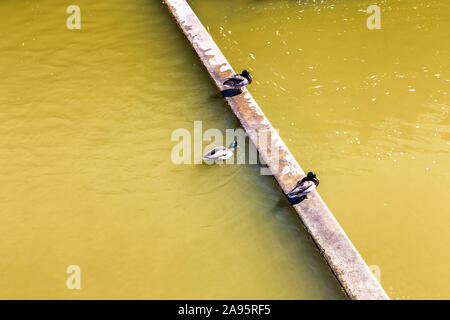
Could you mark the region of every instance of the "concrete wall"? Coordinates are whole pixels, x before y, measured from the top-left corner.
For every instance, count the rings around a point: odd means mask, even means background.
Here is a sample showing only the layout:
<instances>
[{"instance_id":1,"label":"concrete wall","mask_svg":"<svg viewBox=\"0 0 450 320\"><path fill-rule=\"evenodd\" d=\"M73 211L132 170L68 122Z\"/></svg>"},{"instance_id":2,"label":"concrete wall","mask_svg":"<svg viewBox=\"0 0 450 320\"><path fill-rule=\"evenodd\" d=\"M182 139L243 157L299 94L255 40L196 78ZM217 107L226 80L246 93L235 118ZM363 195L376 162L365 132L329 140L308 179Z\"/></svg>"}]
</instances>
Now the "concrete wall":
<instances>
[{"instance_id":1,"label":"concrete wall","mask_svg":"<svg viewBox=\"0 0 450 320\"><path fill-rule=\"evenodd\" d=\"M313 192L311 199L294 206L295 210L315 243L349 298L354 299L388 299L387 295L340 226L317 192ZM287 193L304 174L301 168L271 124L248 91L244 89L242 94L226 99L228 103L272 172L284 192ZM200 21L185 0L166 0L164 1L219 89L223 89L222 82L228 77L235 73L230 65ZM266 143L263 139L257 138L266 134L270 142Z\"/></svg>"}]
</instances>

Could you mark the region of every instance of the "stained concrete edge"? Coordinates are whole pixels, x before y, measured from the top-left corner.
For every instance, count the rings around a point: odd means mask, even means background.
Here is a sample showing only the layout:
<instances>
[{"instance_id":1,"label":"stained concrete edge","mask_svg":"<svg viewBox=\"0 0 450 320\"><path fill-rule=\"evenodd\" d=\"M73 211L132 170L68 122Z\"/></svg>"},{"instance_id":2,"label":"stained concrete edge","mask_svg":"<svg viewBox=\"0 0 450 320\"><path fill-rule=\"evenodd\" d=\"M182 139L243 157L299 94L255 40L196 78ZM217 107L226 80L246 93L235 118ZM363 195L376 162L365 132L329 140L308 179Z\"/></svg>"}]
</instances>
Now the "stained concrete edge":
<instances>
[{"instance_id":1,"label":"stained concrete edge","mask_svg":"<svg viewBox=\"0 0 450 320\"><path fill-rule=\"evenodd\" d=\"M373 274L339 224L318 193L314 191L310 199L293 206L309 234L349 298L357 300L385 300L389 298ZM305 175L302 169L247 89L244 89L241 95L225 98L281 187L285 194ZM222 90L224 80L235 73L233 69L199 19L185 0L165 0L164 2L203 63L218 88Z\"/></svg>"}]
</instances>

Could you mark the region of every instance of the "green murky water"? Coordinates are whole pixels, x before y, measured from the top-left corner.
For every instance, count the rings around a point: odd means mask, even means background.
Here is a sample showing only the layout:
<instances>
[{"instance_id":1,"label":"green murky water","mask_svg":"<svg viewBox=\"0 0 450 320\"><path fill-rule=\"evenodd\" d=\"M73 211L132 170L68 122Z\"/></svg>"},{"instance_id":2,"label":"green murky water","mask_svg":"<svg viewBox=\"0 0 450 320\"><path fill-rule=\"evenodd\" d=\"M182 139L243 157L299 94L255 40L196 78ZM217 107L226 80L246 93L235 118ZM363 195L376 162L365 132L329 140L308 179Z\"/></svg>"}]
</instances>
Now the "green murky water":
<instances>
[{"instance_id":1,"label":"green murky water","mask_svg":"<svg viewBox=\"0 0 450 320\"><path fill-rule=\"evenodd\" d=\"M3 11L0 68L3 72L0 99L0 256L0 298L169 298L176 299L213 298L344 298L339 286L281 194L273 178L260 176L258 166L243 165L218 168L202 165L176 165L171 162L171 133L177 128L192 130L194 120L202 120L203 128L238 128L239 124L222 99L164 5L151 1L78 1L81 11L81 30L67 30L66 25L66 6L59 1L3 1L0 5ZM67 290L66 267L77 264L81 270L81 290Z\"/></svg>"},{"instance_id":2,"label":"green murky water","mask_svg":"<svg viewBox=\"0 0 450 320\"><path fill-rule=\"evenodd\" d=\"M257 165L229 165L220 168L202 165L176 165L171 162L171 133L178 128L193 130L193 121L202 120L203 128L239 128L239 123L227 107L166 8L160 1L78 1L82 15L81 30L66 29L66 6L55 0L1 2L0 38L2 81L0 96L0 298L196 298L339 299L345 296L271 177L261 176ZM382 284L392 298L448 298L450 289L447 279L449 210L444 199L450 187L449 152L450 139L448 87L449 83L449 5L442 1L398 1L381 3L382 30L367 30L365 10L370 3L362 1L329 1L321 3L289 1L189 1L235 69L249 68L256 79L249 89L305 170L314 169L321 179L320 193L369 265L380 266ZM81 290L66 289L66 267L75 264L81 267Z\"/></svg>"},{"instance_id":3,"label":"green murky water","mask_svg":"<svg viewBox=\"0 0 450 320\"><path fill-rule=\"evenodd\" d=\"M314 169L321 179L319 190L323 198L368 264L378 266L381 272L381 283L391 298L450 298L450 289L448 265L450 261L448 226L450 222L450 210L446 199L450 189L450 103L448 95L450 84L449 58L450 54L450 3L443 1L403 0L377 2L381 10L381 30L368 30L366 21L369 16L365 11L374 2L366 1L195 1L190 3L234 68L238 70L248 68L256 79L249 89L305 171Z\"/></svg>"}]
</instances>

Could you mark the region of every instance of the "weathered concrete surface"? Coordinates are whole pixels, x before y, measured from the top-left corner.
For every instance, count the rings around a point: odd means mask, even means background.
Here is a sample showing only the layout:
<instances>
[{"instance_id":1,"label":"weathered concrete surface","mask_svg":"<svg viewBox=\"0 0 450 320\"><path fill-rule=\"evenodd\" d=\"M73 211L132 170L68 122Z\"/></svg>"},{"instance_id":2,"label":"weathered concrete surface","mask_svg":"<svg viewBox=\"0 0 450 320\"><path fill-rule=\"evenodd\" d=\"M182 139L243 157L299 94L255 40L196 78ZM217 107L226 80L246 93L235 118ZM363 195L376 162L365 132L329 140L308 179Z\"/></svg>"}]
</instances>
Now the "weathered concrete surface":
<instances>
[{"instance_id":1,"label":"weathered concrete surface","mask_svg":"<svg viewBox=\"0 0 450 320\"><path fill-rule=\"evenodd\" d=\"M317 192L313 192L311 200L304 201L294 207L304 225L350 299L389 299L387 295L323 201ZM244 89L242 94L226 99L254 144L283 190L286 194L304 174L301 168L248 91ZM228 77L235 73L230 65L200 21L185 0L165 0L166 4L208 71L218 88L223 89L222 82ZM270 142L259 139L262 135L267 135ZM278 148L278 158L276 152Z\"/></svg>"}]
</instances>

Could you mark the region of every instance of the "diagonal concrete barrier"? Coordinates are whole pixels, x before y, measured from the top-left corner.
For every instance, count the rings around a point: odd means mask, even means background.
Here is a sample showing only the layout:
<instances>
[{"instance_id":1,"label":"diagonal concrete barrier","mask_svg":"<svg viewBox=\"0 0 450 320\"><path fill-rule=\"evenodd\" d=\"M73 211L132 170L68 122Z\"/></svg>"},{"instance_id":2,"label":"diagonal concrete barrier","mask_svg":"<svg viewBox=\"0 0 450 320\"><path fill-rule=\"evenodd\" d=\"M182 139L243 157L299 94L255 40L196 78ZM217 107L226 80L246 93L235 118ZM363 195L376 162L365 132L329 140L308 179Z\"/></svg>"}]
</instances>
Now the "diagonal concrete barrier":
<instances>
[{"instance_id":1,"label":"diagonal concrete barrier","mask_svg":"<svg viewBox=\"0 0 450 320\"><path fill-rule=\"evenodd\" d=\"M345 233L316 191L314 191L310 200L302 202L293 206L305 227L338 280L350 299L389 299L387 295ZM279 184L285 194L305 175L303 171L282 140L277 132L272 126L249 92L245 88L241 95L225 98L239 120ZM167 6L193 47L219 89L223 88L222 84L225 79L235 73L230 65L200 21L185 0L164 0Z\"/></svg>"}]
</instances>

